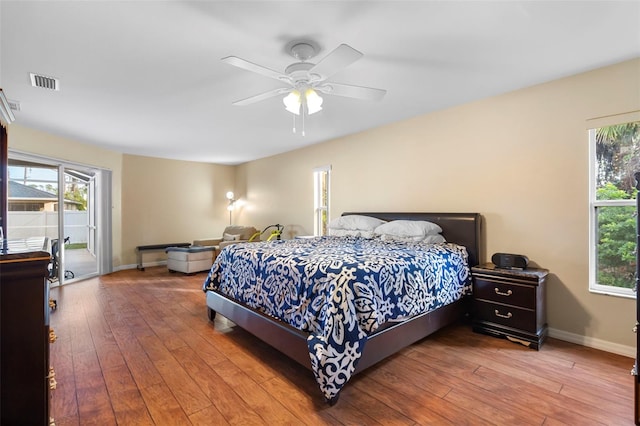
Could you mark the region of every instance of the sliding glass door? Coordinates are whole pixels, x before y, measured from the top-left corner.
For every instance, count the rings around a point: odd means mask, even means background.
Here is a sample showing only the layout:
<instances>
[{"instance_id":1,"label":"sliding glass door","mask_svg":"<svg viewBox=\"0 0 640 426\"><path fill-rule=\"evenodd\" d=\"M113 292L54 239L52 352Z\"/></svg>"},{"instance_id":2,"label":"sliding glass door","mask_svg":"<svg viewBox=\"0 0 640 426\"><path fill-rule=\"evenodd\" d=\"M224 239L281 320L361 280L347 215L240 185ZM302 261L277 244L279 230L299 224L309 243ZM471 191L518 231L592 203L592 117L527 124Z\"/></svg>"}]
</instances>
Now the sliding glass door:
<instances>
[{"instance_id":1,"label":"sliding glass door","mask_svg":"<svg viewBox=\"0 0 640 426\"><path fill-rule=\"evenodd\" d=\"M103 196L109 196L109 190L106 195L101 194L100 180L106 177L110 186L110 173L106 171L76 164L70 164L50 159L9 152L8 172L9 189L8 194L7 239L15 248L24 245L32 249L45 249L51 253L50 282L61 284L110 272L111 257L110 226L110 214L98 214L97 205L110 205L109 201L99 200ZM102 225L110 232L102 232L109 241L102 244L97 240Z\"/></svg>"}]
</instances>

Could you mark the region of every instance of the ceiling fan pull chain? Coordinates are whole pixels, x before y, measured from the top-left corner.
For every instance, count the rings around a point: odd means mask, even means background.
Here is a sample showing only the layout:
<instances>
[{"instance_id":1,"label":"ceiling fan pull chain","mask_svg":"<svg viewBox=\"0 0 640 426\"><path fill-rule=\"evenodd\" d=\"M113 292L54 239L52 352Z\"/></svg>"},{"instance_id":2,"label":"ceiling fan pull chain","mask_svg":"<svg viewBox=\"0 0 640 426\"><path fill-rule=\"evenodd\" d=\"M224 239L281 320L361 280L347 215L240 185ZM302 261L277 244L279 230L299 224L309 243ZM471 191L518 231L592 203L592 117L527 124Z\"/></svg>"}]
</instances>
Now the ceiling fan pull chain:
<instances>
[{"instance_id":1,"label":"ceiling fan pull chain","mask_svg":"<svg viewBox=\"0 0 640 426\"><path fill-rule=\"evenodd\" d=\"M305 111L306 103L303 103L302 110L301 118L302 120L302 135L304 138L305 134Z\"/></svg>"},{"instance_id":2,"label":"ceiling fan pull chain","mask_svg":"<svg viewBox=\"0 0 640 426\"><path fill-rule=\"evenodd\" d=\"M293 126L292 130L295 135L296 131L296 115L292 114L293 120Z\"/></svg>"}]
</instances>

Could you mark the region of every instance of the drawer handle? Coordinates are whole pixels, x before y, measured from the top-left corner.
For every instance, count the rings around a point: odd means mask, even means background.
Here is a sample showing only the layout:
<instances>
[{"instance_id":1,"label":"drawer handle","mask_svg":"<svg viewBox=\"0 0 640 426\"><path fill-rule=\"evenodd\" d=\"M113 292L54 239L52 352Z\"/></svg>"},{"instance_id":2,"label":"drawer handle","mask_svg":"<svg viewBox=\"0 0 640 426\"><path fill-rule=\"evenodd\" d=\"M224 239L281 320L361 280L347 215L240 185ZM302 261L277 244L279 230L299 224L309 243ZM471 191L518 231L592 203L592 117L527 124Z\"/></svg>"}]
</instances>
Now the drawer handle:
<instances>
[{"instance_id":1,"label":"drawer handle","mask_svg":"<svg viewBox=\"0 0 640 426\"><path fill-rule=\"evenodd\" d=\"M512 294L512 290L509 289L507 292L501 292L497 287L493 289L496 291L494 292L498 295L505 296L511 296Z\"/></svg>"},{"instance_id":2,"label":"drawer handle","mask_svg":"<svg viewBox=\"0 0 640 426\"><path fill-rule=\"evenodd\" d=\"M509 311L506 315L502 314L497 310L495 310L495 315L502 318L509 319L512 317L512 313L510 312Z\"/></svg>"},{"instance_id":3,"label":"drawer handle","mask_svg":"<svg viewBox=\"0 0 640 426\"><path fill-rule=\"evenodd\" d=\"M55 379L55 375L56 375L53 367L50 367L49 372L49 374L45 377L49 379L49 387L51 390L55 390L57 387L57 382Z\"/></svg>"}]
</instances>

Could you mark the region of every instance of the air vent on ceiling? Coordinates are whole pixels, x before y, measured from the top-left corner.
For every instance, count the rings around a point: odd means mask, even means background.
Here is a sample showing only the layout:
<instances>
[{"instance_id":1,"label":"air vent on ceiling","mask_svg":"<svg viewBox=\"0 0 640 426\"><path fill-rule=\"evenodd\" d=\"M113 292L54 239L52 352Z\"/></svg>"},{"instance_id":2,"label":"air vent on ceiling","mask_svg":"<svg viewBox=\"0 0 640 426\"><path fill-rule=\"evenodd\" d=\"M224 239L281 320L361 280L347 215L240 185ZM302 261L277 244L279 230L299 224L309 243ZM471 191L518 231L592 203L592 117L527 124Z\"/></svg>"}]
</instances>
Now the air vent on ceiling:
<instances>
[{"instance_id":1,"label":"air vent on ceiling","mask_svg":"<svg viewBox=\"0 0 640 426\"><path fill-rule=\"evenodd\" d=\"M30 73L31 83L33 87L38 87L53 90L59 90L59 80L55 78L41 75L32 73Z\"/></svg>"}]
</instances>

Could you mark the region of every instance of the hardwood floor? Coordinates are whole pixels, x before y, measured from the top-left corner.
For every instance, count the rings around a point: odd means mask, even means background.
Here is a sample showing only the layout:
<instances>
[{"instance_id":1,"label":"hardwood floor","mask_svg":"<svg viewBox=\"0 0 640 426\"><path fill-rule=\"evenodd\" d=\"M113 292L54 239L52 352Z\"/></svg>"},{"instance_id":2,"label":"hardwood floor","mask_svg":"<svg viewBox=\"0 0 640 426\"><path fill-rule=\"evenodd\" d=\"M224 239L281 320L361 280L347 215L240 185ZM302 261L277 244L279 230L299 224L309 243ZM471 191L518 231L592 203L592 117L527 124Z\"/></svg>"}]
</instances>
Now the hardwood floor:
<instances>
[{"instance_id":1,"label":"hardwood floor","mask_svg":"<svg viewBox=\"0 0 640 426\"><path fill-rule=\"evenodd\" d=\"M56 371L57 389L52 392L51 411L57 425L232 425L239 424L286 425L395 425L438 424L633 425L633 402L632 359L549 338L539 352L507 341L471 332L469 324L455 325L439 332L358 375L346 385L337 404L331 408L324 401L310 372L218 315L214 325L208 321L201 287L205 273L189 276L168 273L163 266L140 271L131 270L52 289L51 297L57 299L58 309L52 312L50 321L58 338L51 346L51 363Z\"/></svg>"}]
</instances>

